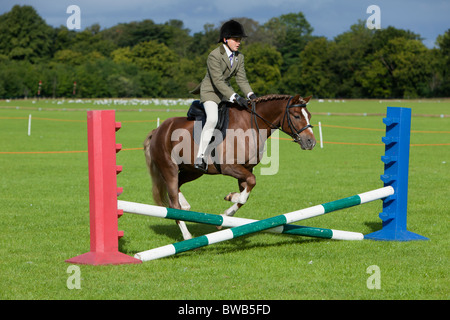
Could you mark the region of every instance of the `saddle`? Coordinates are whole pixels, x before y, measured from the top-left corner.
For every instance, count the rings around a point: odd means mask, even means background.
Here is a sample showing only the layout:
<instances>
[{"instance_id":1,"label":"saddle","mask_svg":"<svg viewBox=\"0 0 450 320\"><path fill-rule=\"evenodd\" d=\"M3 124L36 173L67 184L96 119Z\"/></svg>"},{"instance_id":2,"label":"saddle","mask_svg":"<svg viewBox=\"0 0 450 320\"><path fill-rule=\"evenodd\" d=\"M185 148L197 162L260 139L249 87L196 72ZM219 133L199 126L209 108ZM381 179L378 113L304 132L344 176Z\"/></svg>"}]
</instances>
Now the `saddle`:
<instances>
[{"instance_id":1,"label":"saddle","mask_svg":"<svg viewBox=\"0 0 450 320\"><path fill-rule=\"evenodd\" d=\"M187 113L187 119L191 121L201 121L201 128L202 130L204 126L206 121L206 114L203 103L201 103L199 99L192 102ZM226 129L228 128L229 120L229 107L227 102L220 102L218 109L218 120L215 129L221 132L222 136L222 139L225 139L226 133ZM194 126L194 139L195 143L199 144L200 140L201 130L197 130ZM214 135L210 143L214 141L215 138Z\"/></svg>"},{"instance_id":2,"label":"saddle","mask_svg":"<svg viewBox=\"0 0 450 320\"><path fill-rule=\"evenodd\" d=\"M203 103L199 100L195 100L191 105L187 113L187 119L191 121L196 121L193 134L195 143L200 144L201 133L206 122L206 114ZM226 135L226 131L228 127L229 121L229 107L228 102L221 102L218 107L218 120L215 129L221 133L222 137L222 141L224 140ZM211 151L211 156L213 160L213 163L217 170L221 173L220 164L215 161L215 147ZM206 150L206 154L208 154L208 150L213 147L212 144L215 140L216 131L211 140L207 149ZM196 124L201 122L201 127Z\"/></svg>"}]
</instances>

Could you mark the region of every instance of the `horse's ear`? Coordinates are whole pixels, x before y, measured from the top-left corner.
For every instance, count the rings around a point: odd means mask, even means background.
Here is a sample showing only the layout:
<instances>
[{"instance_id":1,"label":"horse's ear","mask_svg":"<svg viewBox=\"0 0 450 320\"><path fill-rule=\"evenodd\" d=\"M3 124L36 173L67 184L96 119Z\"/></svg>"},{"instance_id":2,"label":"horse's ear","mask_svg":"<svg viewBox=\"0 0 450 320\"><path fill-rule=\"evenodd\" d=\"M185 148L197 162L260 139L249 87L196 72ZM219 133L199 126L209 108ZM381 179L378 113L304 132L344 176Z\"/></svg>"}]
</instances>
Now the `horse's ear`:
<instances>
[{"instance_id":1,"label":"horse's ear","mask_svg":"<svg viewBox=\"0 0 450 320\"><path fill-rule=\"evenodd\" d=\"M312 95L306 98L303 98L304 103L308 103L309 101L312 97Z\"/></svg>"},{"instance_id":2,"label":"horse's ear","mask_svg":"<svg viewBox=\"0 0 450 320\"><path fill-rule=\"evenodd\" d=\"M296 104L301 102L302 98L300 95L296 95L292 100L292 104Z\"/></svg>"}]
</instances>

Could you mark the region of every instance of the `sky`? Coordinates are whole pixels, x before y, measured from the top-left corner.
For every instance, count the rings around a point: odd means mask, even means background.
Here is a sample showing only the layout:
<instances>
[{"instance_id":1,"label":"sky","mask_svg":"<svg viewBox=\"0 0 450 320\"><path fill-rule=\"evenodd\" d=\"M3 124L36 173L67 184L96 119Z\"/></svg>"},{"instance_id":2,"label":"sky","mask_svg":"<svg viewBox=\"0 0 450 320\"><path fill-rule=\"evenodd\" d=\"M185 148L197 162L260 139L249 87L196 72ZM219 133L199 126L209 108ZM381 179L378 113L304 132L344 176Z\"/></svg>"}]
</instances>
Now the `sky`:
<instances>
[{"instance_id":1,"label":"sky","mask_svg":"<svg viewBox=\"0 0 450 320\"><path fill-rule=\"evenodd\" d=\"M123 1L103 0L0 0L0 15L11 10L14 5L32 5L38 13L50 26L57 27L67 24L67 20L71 14L66 12L69 5L77 5L81 12L81 30L98 22L102 29L111 27L120 23L150 19L157 23L163 23L172 19L184 21L184 27L191 30L191 34L203 31L203 26L208 23L219 27L220 23L232 18L245 17L255 20L262 24L274 17L278 17L282 14L303 12L307 20L314 29L313 35L326 37L330 39L346 31L350 30L350 26L361 20L366 21L373 13L367 13L367 8L371 5L377 5L380 9L380 16L381 28L391 26L401 29L410 30L422 36L424 44L430 48L434 47L437 36L450 29L450 0L299 0L144 0L127 0Z\"/></svg>"}]
</instances>

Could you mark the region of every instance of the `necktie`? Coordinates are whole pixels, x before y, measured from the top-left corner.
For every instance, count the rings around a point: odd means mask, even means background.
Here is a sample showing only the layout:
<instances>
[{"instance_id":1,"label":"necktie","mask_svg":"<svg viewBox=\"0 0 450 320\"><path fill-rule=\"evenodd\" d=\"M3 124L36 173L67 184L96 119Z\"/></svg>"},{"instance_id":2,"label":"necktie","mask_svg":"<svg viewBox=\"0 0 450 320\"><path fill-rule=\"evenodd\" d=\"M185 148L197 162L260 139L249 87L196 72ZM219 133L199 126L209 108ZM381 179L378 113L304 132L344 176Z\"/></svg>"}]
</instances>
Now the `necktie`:
<instances>
[{"instance_id":1,"label":"necktie","mask_svg":"<svg viewBox=\"0 0 450 320\"><path fill-rule=\"evenodd\" d=\"M233 53L232 53L229 58L230 59L230 63L232 67L233 65L233 55L234 57Z\"/></svg>"}]
</instances>

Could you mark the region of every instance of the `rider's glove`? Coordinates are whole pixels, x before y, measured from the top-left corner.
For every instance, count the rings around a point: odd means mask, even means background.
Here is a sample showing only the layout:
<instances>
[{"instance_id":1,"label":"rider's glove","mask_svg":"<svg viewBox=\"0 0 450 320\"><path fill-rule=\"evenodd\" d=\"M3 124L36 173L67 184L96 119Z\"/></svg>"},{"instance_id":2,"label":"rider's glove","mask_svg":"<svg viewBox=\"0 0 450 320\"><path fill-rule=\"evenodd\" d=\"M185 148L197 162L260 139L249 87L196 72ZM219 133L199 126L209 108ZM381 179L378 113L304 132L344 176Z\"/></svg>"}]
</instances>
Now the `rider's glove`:
<instances>
[{"instance_id":1,"label":"rider's glove","mask_svg":"<svg viewBox=\"0 0 450 320\"><path fill-rule=\"evenodd\" d=\"M247 100L245 98L241 97L238 95L237 94L235 100L240 106L245 107L247 107Z\"/></svg>"}]
</instances>

